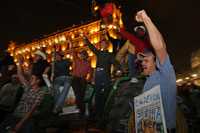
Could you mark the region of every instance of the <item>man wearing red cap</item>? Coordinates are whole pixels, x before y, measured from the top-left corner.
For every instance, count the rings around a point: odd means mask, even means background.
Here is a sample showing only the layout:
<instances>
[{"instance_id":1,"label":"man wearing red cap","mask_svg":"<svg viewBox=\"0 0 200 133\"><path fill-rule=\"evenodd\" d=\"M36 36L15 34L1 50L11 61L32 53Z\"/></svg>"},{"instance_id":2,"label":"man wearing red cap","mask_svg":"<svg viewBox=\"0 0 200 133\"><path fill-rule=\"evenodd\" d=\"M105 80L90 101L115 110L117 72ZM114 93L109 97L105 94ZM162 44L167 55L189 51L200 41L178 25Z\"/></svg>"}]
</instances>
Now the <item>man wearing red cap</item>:
<instances>
[{"instance_id":1,"label":"man wearing red cap","mask_svg":"<svg viewBox=\"0 0 200 133\"><path fill-rule=\"evenodd\" d=\"M130 40L131 43L134 44L135 48L136 48L136 52L142 52L147 48L149 47L149 42L146 40L144 41L140 39L134 35L126 31L124 27L120 27L119 24L115 24L113 21L113 14L116 13L116 16L118 19L119 20L121 16L119 16L120 12L119 14L120 10L118 9L117 9L116 5L113 3L106 3L100 10L100 14L102 18L104 23L107 25L112 24L116 25L119 29L118 28L119 32L119 33L122 38L126 40Z\"/></svg>"}]
</instances>

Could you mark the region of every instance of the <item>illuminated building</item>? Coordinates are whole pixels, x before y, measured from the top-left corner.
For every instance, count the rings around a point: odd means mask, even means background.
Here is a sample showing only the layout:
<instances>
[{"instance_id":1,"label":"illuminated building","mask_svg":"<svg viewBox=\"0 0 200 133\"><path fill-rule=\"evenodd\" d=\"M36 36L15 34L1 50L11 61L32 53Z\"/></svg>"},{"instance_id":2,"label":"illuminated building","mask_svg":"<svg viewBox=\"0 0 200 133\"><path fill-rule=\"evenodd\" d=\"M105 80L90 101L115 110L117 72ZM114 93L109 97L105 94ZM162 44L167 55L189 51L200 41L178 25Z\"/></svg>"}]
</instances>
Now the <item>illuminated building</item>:
<instances>
[{"instance_id":1,"label":"illuminated building","mask_svg":"<svg viewBox=\"0 0 200 133\"><path fill-rule=\"evenodd\" d=\"M73 58L71 54L72 50L78 52L82 50L84 50L88 51L89 56L91 60L91 65L94 69L96 65L96 60L95 56L88 48L84 43L83 40L83 35L87 35L89 39L92 44L98 47L100 39L103 34L105 29L101 27L101 21L99 20L97 21L96 21L78 26L75 26L65 29L61 32L57 32L46 36L41 39L35 40L29 43L23 44L19 44L17 45L13 42L10 43L8 49L7 49L11 56L13 56L15 62L18 63L18 57L19 55L23 56L24 60L24 67L28 67L30 63L30 57L33 57L36 50L41 50L46 53L47 57L47 61L50 62L52 61L53 53L56 51L62 51L65 57L70 59L74 59ZM108 48L109 52L113 52L113 48L114 47L110 46ZM68 43L68 39L72 42L72 46ZM109 29L107 30L111 30L113 29Z\"/></svg>"}]
</instances>

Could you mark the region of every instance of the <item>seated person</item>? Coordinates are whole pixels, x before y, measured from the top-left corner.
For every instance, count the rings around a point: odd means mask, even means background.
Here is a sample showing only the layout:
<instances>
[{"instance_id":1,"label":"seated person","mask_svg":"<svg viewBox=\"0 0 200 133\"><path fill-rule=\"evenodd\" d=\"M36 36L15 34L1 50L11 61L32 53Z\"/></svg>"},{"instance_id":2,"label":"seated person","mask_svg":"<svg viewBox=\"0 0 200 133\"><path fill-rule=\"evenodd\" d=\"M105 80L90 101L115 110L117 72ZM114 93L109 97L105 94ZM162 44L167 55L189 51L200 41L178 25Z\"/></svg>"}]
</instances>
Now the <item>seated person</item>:
<instances>
[{"instance_id":1,"label":"seated person","mask_svg":"<svg viewBox=\"0 0 200 133\"><path fill-rule=\"evenodd\" d=\"M21 83L22 84L23 84L25 89L23 90L25 91L18 105L12 114L8 116L5 120L0 126L1 132L5 132L5 129L11 126L12 132L19 132L17 131L31 133L32 131L32 116L37 114L39 112L38 109L38 108L42 101L46 92L45 91L43 87L44 86L44 82L41 76L39 75L31 75L31 79L30 80L26 80L22 73L22 71L21 66L20 68L21 62L19 66L18 64L18 76Z\"/></svg>"},{"instance_id":2,"label":"seated person","mask_svg":"<svg viewBox=\"0 0 200 133\"><path fill-rule=\"evenodd\" d=\"M23 89L21 85L17 79L16 74L12 76L11 82L8 83L3 86L0 91L0 112L1 118L0 116L0 121L1 123L4 118L5 118L7 114L11 113L16 107L23 93Z\"/></svg>"}]
</instances>

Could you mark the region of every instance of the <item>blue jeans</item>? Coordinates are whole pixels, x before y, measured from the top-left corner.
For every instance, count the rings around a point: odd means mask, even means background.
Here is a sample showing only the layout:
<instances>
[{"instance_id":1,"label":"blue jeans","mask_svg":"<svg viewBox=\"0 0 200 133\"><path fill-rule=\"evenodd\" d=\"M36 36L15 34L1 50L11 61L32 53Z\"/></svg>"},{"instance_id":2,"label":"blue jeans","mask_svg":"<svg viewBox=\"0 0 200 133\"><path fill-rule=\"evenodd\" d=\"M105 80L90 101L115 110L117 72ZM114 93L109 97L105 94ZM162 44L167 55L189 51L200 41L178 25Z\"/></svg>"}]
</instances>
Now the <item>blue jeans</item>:
<instances>
[{"instance_id":1,"label":"blue jeans","mask_svg":"<svg viewBox=\"0 0 200 133\"><path fill-rule=\"evenodd\" d=\"M54 84L55 96L54 94L55 102L55 107L53 108L62 108L64 105L65 99L69 91L69 89L71 85L71 77L69 76L60 76L56 78L55 77ZM58 89L62 86L64 87L62 91L61 91Z\"/></svg>"}]
</instances>

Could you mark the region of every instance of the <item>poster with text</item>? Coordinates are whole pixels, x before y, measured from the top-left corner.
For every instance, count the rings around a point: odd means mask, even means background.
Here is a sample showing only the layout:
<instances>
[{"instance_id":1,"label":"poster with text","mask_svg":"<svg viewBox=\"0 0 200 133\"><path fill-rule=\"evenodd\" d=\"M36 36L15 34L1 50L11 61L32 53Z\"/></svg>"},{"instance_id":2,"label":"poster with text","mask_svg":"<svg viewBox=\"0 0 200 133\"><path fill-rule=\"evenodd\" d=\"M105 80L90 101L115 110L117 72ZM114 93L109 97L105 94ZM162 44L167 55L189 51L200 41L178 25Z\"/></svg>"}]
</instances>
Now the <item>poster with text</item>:
<instances>
[{"instance_id":1,"label":"poster with text","mask_svg":"<svg viewBox=\"0 0 200 133\"><path fill-rule=\"evenodd\" d=\"M167 133L165 121L164 113L161 96L160 90L160 86L158 85L138 96L134 98L135 116L135 123L136 133Z\"/></svg>"}]
</instances>

